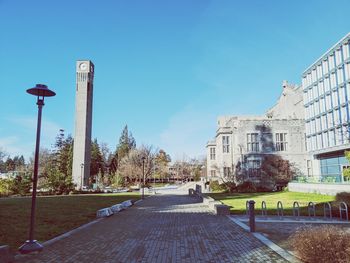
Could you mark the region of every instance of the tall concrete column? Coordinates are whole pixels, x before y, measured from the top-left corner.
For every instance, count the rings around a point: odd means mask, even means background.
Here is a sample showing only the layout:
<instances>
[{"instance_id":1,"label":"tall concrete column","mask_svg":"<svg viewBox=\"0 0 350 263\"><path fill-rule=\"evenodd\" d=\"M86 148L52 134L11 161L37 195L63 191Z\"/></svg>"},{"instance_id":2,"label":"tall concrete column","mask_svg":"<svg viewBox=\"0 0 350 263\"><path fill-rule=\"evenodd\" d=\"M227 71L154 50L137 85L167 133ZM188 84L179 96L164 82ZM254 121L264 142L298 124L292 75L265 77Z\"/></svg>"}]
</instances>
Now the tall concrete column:
<instances>
[{"instance_id":1,"label":"tall concrete column","mask_svg":"<svg viewBox=\"0 0 350 263\"><path fill-rule=\"evenodd\" d=\"M92 112L93 92L94 66L92 62L88 60L80 60L76 62L76 105L75 126L75 130L73 154L73 166L72 170L73 182L76 186L76 189L81 189L83 186L88 184L88 179L90 175L91 147Z\"/></svg>"}]
</instances>

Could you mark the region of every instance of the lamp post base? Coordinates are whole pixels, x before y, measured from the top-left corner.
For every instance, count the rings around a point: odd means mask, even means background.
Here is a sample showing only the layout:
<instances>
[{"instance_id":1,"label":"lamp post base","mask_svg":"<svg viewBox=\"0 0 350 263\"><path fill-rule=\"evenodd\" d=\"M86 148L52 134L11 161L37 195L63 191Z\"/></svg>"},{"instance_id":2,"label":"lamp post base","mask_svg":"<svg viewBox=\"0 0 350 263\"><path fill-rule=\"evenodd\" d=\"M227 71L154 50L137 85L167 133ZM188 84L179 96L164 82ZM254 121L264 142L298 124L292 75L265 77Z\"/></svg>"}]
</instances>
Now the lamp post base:
<instances>
[{"instance_id":1,"label":"lamp post base","mask_svg":"<svg viewBox=\"0 0 350 263\"><path fill-rule=\"evenodd\" d=\"M38 241L34 240L28 240L20 247L19 248L19 252L22 254L27 254L35 252L41 252L43 249L43 247Z\"/></svg>"}]
</instances>

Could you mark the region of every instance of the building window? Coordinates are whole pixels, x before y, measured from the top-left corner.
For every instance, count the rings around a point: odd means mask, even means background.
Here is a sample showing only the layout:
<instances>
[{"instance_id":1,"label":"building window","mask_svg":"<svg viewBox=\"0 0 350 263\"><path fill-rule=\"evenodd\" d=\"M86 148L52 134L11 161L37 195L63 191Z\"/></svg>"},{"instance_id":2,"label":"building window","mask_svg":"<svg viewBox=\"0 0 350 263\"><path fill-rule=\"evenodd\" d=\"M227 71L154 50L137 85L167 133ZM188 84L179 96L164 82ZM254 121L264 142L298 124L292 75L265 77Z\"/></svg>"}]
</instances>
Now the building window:
<instances>
[{"instance_id":1,"label":"building window","mask_svg":"<svg viewBox=\"0 0 350 263\"><path fill-rule=\"evenodd\" d=\"M210 160L215 160L215 148L213 147L211 148L210 149Z\"/></svg>"},{"instance_id":2,"label":"building window","mask_svg":"<svg viewBox=\"0 0 350 263\"><path fill-rule=\"evenodd\" d=\"M230 175L230 167L223 167L224 177L229 177Z\"/></svg>"},{"instance_id":3,"label":"building window","mask_svg":"<svg viewBox=\"0 0 350 263\"><path fill-rule=\"evenodd\" d=\"M276 133L276 151L287 151L287 133Z\"/></svg>"},{"instance_id":4,"label":"building window","mask_svg":"<svg viewBox=\"0 0 350 263\"><path fill-rule=\"evenodd\" d=\"M321 158L320 160L320 164L322 181L329 182L340 182L343 180L342 177L342 172L343 168L348 166L349 164L345 157L343 156L334 156L336 157Z\"/></svg>"},{"instance_id":5,"label":"building window","mask_svg":"<svg viewBox=\"0 0 350 263\"><path fill-rule=\"evenodd\" d=\"M247 151L250 152L258 152L259 150L259 144L258 137L258 133L248 133L247 136Z\"/></svg>"},{"instance_id":6,"label":"building window","mask_svg":"<svg viewBox=\"0 0 350 263\"><path fill-rule=\"evenodd\" d=\"M215 177L216 175L216 170L211 170L210 173L211 177Z\"/></svg>"},{"instance_id":7,"label":"building window","mask_svg":"<svg viewBox=\"0 0 350 263\"><path fill-rule=\"evenodd\" d=\"M223 148L223 153L229 153L229 136L222 136Z\"/></svg>"}]
</instances>

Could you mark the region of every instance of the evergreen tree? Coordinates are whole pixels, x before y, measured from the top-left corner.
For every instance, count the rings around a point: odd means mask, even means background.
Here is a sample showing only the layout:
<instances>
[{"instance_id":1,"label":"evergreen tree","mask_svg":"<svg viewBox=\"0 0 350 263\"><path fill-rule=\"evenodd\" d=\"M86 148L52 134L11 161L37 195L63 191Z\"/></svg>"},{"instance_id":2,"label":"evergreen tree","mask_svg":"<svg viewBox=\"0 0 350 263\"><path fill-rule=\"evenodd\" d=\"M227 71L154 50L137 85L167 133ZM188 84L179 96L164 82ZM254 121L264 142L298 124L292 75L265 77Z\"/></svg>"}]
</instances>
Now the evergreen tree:
<instances>
[{"instance_id":1,"label":"evergreen tree","mask_svg":"<svg viewBox=\"0 0 350 263\"><path fill-rule=\"evenodd\" d=\"M56 138L54 146L53 152L49 158L48 162L45 166L43 172L46 177L47 187L51 189L58 194L67 193L73 190L72 175L73 148L73 138L69 135L66 139L64 134L64 130L60 129L59 133Z\"/></svg>"},{"instance_id":2,"label":"evergreen tree","mask_svg":"<svg viewBox=\"0 0 350 263\"><path fill-rule=\"evenodd\" d=\"M136 141L133 136L131 132L129 132L128 127L126 124L119 139L119 143L113 156L111 156L109 165L110 171L111 174L115 174L117 171L119 167L120 162L123 158L127 156L132 149L136 149Z\"/></svg>"},{"instance_id":3,"label":"evergreen tree","mask_svg":"<svg viewBox=\"0 0 350 263\"><path fill-rule=\"evenodd\" d=\"M91 143L91 155L90 172L90 176L93 177L92 180L100 171L103 176L104 172L104 163L102 154L97 139L93 139L95 140Z\"/></svg>"}]
</instances>

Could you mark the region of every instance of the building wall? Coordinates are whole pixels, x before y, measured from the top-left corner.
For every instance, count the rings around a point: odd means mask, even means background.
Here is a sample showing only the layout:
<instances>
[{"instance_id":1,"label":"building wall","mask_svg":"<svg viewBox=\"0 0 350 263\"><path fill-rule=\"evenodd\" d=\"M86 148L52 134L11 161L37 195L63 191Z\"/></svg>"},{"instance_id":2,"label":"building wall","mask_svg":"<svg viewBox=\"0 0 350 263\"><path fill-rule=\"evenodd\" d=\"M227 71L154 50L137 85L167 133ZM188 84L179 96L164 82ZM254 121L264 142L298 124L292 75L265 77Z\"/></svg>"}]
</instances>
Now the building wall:
<instances>
[{"instance_id":1,"label":"building wall","mask_svg":"<svg viewBox=\"0 0 350 263\"><path fill-rule=\"evenodd\" d=\"M302 82L305 110L306 130L308 150L312 152L319 150L326 149L345 144L349 144L349 112L350 90L350 56L349 43L350 35L347 35L343 40L338 43L312 65L303 73Z\"/></svg>"},{"instance_id":2,"label":"building wall","mask_svg":"<svg viewBox=\"0 0 350 263\"><path fill-rule=\"evenodd\" d=\"M350 48L349 43L350 37L349 33L304 71L302 78L302 84L305 113L307 149L313 157L313 166L319 168L314 171L315 175L328 180L331 175L338 181L342 181L341 170L335 171L331 173L322 168L327 161L331 162L333 158L343 158L345 150L350 148L350 131L349 127L350 123L349 107L350 101Z\"/></svg>"},{"instance_id":3,"label":"building wall","mask_svg":"<svg viewBox=\"0 0 350 263\"><path fill-rule=\"evenodd\" d=\"M269 154L279 155L284 159L290 161L295 167L299 169L300 173L305 174L307 170L307 157L305 143L305 127L303 117L302 89L295 85L291 85L284 81L282 87L282 93L276 104L263 115L259 116L226 116L218 117L216 136L214 141L210 141L207 145L207 168L209 177L212 170L216 168L218 177L224 176L224 167L228 167L233 171L237 169L237 165L241 165L244 169L248 169L250 165L257 165L264 155ZM288 147L282 150L277 147L277 139L276 134L283 134L284 138L284 145ZM229 152L224 152L224 144L223 136L229 136ZM258 141L254 144L258 149L252 148L251 144L248 140L248 134ZM216 155L215 161L210 160L210 148L215 147Z\"/></svg>"}]
</instances>

